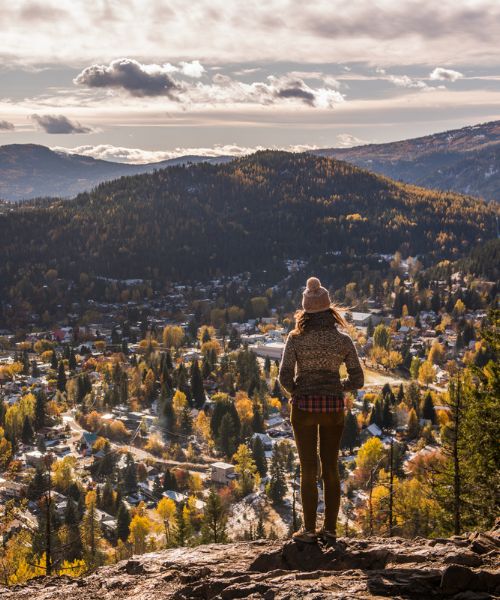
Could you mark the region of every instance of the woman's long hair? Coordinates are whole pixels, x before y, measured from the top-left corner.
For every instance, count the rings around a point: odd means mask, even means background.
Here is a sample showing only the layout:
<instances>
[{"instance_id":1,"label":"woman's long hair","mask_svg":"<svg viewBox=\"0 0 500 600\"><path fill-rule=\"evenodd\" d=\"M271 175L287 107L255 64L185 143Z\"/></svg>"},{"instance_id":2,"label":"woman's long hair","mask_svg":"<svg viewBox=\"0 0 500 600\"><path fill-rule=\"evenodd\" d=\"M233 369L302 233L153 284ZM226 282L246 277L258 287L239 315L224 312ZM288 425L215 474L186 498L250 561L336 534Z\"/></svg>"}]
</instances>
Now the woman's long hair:
<instances>
[{"instance_id":1,"label":"woman's long hair","mask_svg":"<svg viewBox=\"0 0 500 600\"><path fill-rule=\"evenodd\" d=\"M313 316L320 313L313 313L307 312L302 309L298 309L294 314L295 322L295 327L292 333L296 335L304 332L307 328L308 322L315 317ZM322 312L329 312L333 318L334 322L342 327L347 327L347 323L340 313L339 309L335 305L331 304L329 308Z\"/></svg>"}]
</instances>

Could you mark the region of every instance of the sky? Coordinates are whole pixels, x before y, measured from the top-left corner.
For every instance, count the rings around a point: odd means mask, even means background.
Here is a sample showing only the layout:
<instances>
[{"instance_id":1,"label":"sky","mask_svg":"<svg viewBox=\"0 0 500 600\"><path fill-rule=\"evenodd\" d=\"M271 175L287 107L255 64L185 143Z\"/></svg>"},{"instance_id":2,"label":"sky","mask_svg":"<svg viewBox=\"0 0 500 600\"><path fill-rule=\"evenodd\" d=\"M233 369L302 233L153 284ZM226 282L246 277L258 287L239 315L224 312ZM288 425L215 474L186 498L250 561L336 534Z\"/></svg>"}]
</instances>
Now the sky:
<instances>
[{"instance_id":1,"label":"sky","mask_svg":"<svg viewBox=\"0 0 500 600\"><path fill-rule=\"evenodd\" d=\"M120 162L149 162L187 154L243 154L263 148L280 148L295 151L327 147L343 147L404 139L500 119L500 0L313 0L306 2L291 0L141 0L13 0L0 4L0 144L31 143Z\"/></svg>"}]
</instances>

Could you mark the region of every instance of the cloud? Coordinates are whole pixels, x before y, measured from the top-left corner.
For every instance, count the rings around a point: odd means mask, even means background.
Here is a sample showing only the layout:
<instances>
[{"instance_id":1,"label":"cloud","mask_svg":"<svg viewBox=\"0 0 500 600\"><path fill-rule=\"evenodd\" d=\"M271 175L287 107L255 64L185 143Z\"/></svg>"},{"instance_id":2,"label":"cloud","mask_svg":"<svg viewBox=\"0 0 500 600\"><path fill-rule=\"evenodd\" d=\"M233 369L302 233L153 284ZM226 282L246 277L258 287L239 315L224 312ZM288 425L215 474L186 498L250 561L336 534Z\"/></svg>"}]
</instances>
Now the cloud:
<instances>
[{"instance_id":1,"label":"cloud","mask_svg":"<svg viewBox=\"0 0 500 600\"><path fill-rule=\"evenodd\" d=\"M443 68L441 67L437 67L431 72L429 76L431 80L442 80L449 81L453 82L463 77L463 74L455 70Z\"/></svg>"},{"instance_id":2,"label":"cloud","mask_svg":"<svg viewBox=\"0 0 500 600\"><path fill-rule=\"evenodd\" d=\"M8 121L4 120L0 120L0 131L11 131L15 129L14 124Z\"/></svg>"},{"instance_id":3,"label":"cloud","mask_svg":"<svg viewBox=\"0 0 500 600\"><path fill-rule=\"evenodd\" d=\"M42 115L34 114L30 116L37 124L42 129L49 134L66 134L89 133L93 132L92 128L84 126L77 122L69 120L68 118L62 115Z\"/></svg>"},{"instance_id":4,"label":"cloud","mask_svg":"<svg viewBox=\"0 0 500 600\"><path fill-rule=\"evenodd\" d=\"M156 64L142 64L133 59L123 58L112 61L108 66L95 64L86 68L73 80L75 84L96 88L113 88L122 89L134 96L142 97L147 96L166 96L172 99L176 99L176 94L181 90L181 85L172 78L169 74L178 69L168 63L163 66ZM190 62L191 66L183 68L191 68L193 72L199 72L199 67Z\"/></svg>"},{"instance_id":5,"label":"cloud","mask_svg":"<svg viewBox=\"0 0 500 600\"><path fill-rule=\"evenodd\" d=\"M305 152L318 149L317 145L291 145L279 147L275 146L242 146L235 144L215 145L211 147L180 147L167 151L143 150L145 149L121 147L108 144L100 145L84 145L73 148L68 148L57 146L50 148L54 151L88 156L98 159L125 163L140 164L155 162L186 156L202 156L206 157L225 156L244 156L263 149L283 150L291 152Z\"/></svg>"},{"instance_id":6,"label":"cloud","mask_svg":"<svg viewBox=\"0 0 500 600\"><path fill-rule=\"evenodd\" d=\"M184 0L150 0L142 10L137 0L88 2L84 0L17 0L1 3L2 35L0 39L0 55L12 55L22 63L61 63L75 65L98 59L104 64L118 56L136 56L152 62L159 56L175 56L187 62L202 56L208 64L230 64L235 69L253 61L321 63L330 57L339 64L369 60L383 67L415 63L428 65L445 64L451 55L464 64L495 64L498 59L497 41L500 37L500 5L498 0L404 0L354 1L346 4L343 0L323 0L302 4L295 0L274 0L270 2L253 2L249 11L242 11L241 3L224 0L197 0L187 11Z\"/></svg>"},{"instance_id":7,"label":"cloud","mask_svg":"<svg viewBox=\"0 0 500 600\"><path fill-rule=\"evenodd\" d=\"M86 68L73 80L75 84L98 88L118 88L134 96L165 96L183 105L211 105L248 103L249 104L269 105L289 101L313 107L329 108L344 100L344 96L336 89L341 84L332 77L315 71L310 74L310 79L322 79L322 87L313 87L293 73L277 76L269 75L266 80L247 83L218 72L214 74L210 82L174 80L170 73L184 74L192 79L199 79L206 71L197 59L187 63L182 61L178 67L168 62L162 65L154 64L142 64L133 59L123 58L111 62L109 66L95 65Z\"/></svg>"},{"instance_id":8,"label":"cloud","mask_svg":"<svg viewBox=\"0 0 500 600\"><path fill-rule=\"evenodd\" d=\"M206 71L205 69L198 60L194 60L190 62L186 62L182 61L180 64L180 69L181 73L189 77L200 78Z\"/></svg>"},{"instance_id":9,"label":"cloud","mask_svg":"<svg viewBox=\"0 0 500 600\"><path fill-rule=\"evenodd\" d=\"M398 87L424 89L429 86L423 81L412 78L406 75L398 76L390 75L388 79Z\"/></svg>"},{"instance_id":10,"label":"cloud","mask_svg":"<svg viewBox=\"0 0 500 600\"><path fill-rule=\"evenodd\" d=\"M356 146L365 145L370 143L369 141L361 139L351 134L345 133L341 133L336 136L336 143L337 141L336 147L341 148L350 148Z\"/></svg>"}]
</instances>

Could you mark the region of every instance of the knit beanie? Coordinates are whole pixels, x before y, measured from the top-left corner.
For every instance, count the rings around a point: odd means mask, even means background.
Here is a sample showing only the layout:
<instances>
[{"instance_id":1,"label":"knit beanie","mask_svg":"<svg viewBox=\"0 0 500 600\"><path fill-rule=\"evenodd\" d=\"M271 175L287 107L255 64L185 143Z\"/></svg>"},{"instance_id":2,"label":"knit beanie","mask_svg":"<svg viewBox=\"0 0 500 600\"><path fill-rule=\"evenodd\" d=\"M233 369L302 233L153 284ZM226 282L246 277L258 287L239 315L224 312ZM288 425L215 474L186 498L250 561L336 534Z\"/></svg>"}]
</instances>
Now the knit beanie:
<instances>
[{"instance_id":1,"label":"knit beanie","mask_svg":"<svg viewBox=\"0 0 500 600\"><path fill-rule=\"evenodd\" d=\"M310 277L306 283L306 288L303 293L302 308L309 313L317 313L326 310L330 307L331 302L327 288L322 287L319 279L315 277Z\"/></svg>"}]
</instances>

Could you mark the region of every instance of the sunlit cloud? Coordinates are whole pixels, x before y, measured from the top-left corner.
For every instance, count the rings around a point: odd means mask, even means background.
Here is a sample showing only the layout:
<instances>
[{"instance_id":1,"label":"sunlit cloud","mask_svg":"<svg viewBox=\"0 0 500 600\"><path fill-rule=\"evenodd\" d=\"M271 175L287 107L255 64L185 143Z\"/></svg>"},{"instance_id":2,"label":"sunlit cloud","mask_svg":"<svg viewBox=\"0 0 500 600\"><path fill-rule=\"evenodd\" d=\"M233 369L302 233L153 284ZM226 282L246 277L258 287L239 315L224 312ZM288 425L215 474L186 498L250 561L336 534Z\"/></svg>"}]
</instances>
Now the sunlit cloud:
<instances>
[{"instance_id":1,"label":"sunlit cloud","mask_svg":"<svg viewBox=\"0 0 500 600\"><path fill-rule=\"evenodd\" d=\"M236 157L251 154L259 150L271 149L285 150L289 152L304 152L318 149L317 145L298 144L281 147L275 146L258 146L246 147L235 144L215 145L211 147L178 147L169 151L157 150L147 150L136 148L119 147L109 144L83 145L72 148L53 146L52 150L66 153L83 155L98 159L124 163L143 164L162 161L187 156L200 156L207 157L230 156Z\"/></svg>"},{"instance_id":2,"label":"sunlit cloud","mask_svg":"<svg viewBox=\"0 0 500 600\"><path fill-rule=\"evenodd\" d=\"M431 72L429 76L431 80L438 80L449 81L453 82L461 78L463 78L463 74L455 70L438 67Z\"/></svg>"}]
</instances>

